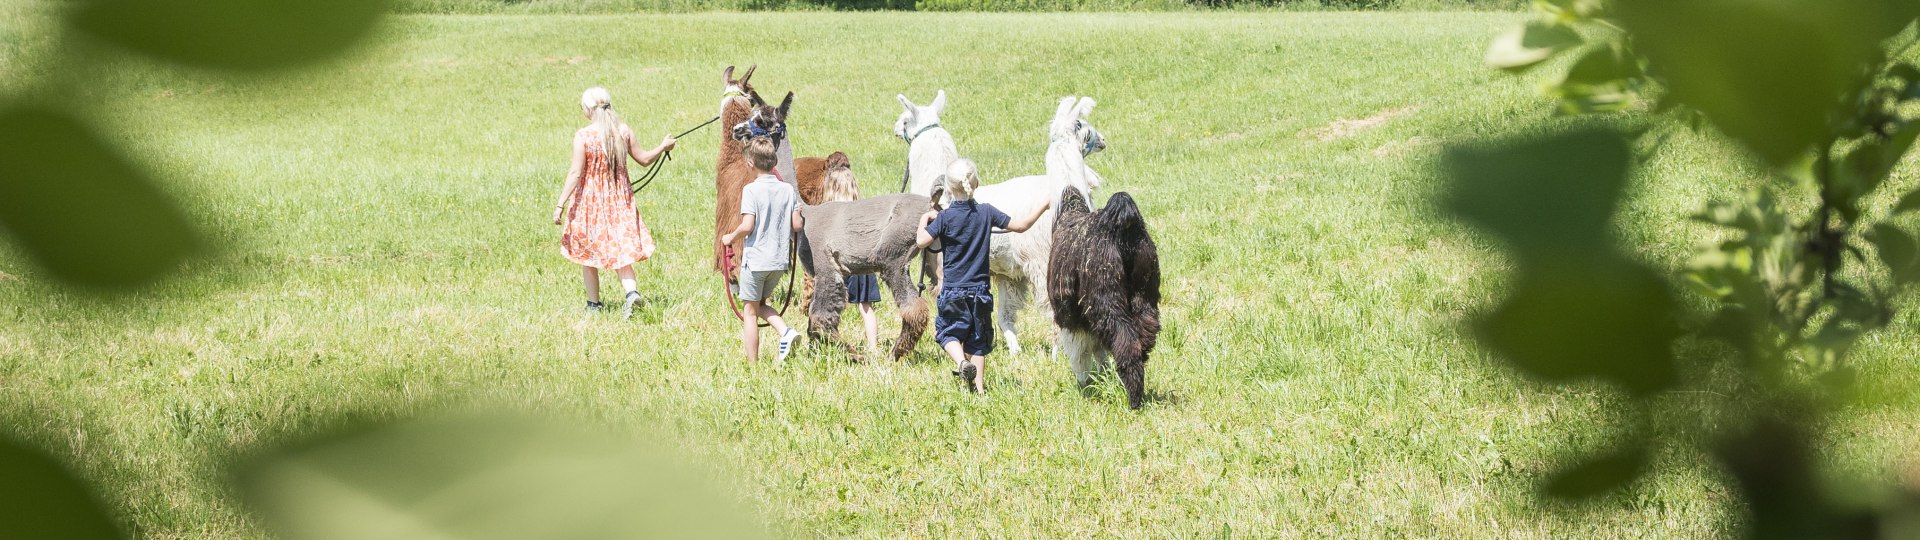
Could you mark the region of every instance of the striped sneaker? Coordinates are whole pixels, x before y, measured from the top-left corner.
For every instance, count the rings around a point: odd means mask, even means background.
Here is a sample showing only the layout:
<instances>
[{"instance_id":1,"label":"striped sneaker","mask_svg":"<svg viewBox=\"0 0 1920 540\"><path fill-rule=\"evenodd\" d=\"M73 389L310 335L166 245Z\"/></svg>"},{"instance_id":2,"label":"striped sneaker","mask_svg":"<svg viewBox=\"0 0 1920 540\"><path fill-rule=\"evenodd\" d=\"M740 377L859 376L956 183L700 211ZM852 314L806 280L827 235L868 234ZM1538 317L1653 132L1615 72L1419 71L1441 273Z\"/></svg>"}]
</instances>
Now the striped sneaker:
<instances>
[{"instance_id":1,"label":"striped sneaker","mask_svg":"<svg viewBox=\"0 0 1920 540\"><path fill-rule=\"evenodd\" d=\"M786 332L779 338L777 361L784 361L788 356L792 349L792 344L802 335L796 329L789 327Z\"/></svg>"}]
</instances>

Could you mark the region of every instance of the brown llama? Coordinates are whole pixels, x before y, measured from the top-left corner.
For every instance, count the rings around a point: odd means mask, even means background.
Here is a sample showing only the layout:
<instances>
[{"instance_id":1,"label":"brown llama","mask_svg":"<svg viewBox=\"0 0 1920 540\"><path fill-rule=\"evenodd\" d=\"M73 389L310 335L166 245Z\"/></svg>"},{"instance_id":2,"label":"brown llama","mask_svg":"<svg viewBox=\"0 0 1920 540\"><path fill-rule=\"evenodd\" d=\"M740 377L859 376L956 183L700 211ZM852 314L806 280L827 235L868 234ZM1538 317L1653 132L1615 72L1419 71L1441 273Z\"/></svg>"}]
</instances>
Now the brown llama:
<instances>
[{"instance_id":1,"label":"brown llama","mask_svg":"<svg viewBox=\"0 0 1920 540\"><path fill-rule=\"evenodd\" d=\"M1113 194L1104 208L1094 212L1079 189L1069 187L1062 190L1047 269L1047 285L1057 331L1058 351L1069 359L1078 383L1084 388L1091 383L1091 370L1105 370L1109 355L1126 392L1129 407L1138 409L1144 401L1144 367L1161 331L1159 308L1161 278L1157 249L1131 196L1125 192Z\"/></svg>"},{"instance_id":2,"label":"brown llama","mask_svg":"<svg viewBox=\"0 0 1920 540\"><path fill-rule=\"evenodd\" d=\"M733 279L735 269L725 265L723 255L725 248L718 240L721 235L736 228L739 224L741 199L744 186L755 178L752 167L746 161L743 154L743 141L735 138L729 128L747 120L753 111L748 94L752 88L748 82L757 66L750 66L741 78L733 79L734 66L728 66L723 73L723 91L720 114L722 125L716 168L716 217L713 238L713 268ZM734 247L735 253L744 252L744 238L739 238Z\"/></svg>"},{"instance_id":3,"label":"brown llama","mask_svg":"<svg viewBox=\"0 0 1920 540\"><path fill-rule=\"evenodd\" d=\"M720 112L721 138L716 165L716 214L713 250L713 268L733 279L735 269L724 265L723 253L726 247L718 243L718 237L739 225L741 190L756 177L752 167L746 163L742 151L744 140L734 128L750 120L766 129L784 125L793 97L790 91L780 107L768 106L749 81L758 65L751 65L739 79L733 79L735 66L728 66L723 73L723 93ZM836 152L826 158L800 158L795 164L795 178L781 178L795 184L804 204L816 204L821 201L827 174L851 174L850 165L844 153ZM733 247L736 253L743 252L744 239L738 239Z\"/></svg>"}]
</instances>

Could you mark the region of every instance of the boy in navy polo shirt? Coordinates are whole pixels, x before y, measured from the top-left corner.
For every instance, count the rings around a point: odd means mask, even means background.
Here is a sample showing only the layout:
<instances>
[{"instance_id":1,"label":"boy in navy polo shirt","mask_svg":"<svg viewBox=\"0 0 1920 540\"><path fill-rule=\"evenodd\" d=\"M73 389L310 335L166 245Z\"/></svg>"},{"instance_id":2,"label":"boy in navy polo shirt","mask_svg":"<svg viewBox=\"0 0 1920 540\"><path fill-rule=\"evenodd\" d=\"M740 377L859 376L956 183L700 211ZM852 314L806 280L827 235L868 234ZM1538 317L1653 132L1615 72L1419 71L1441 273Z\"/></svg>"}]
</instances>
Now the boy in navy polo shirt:
<instances>
[{"instance_id":1,"label":"boy in navy polo shirt","mask_svg":"<svg viewBox=\"0 0 1920 540\"><path fill-rule=\"evenodd\" d=\"M993 301L988 285L988 260L992 232L995 227L1018 233L1028 230L1050 206L1050 201L1041 205L1031 214L1016 222L993 206L972 201L972 194L978 183L975 166L969 159L958 159L950 166L943 180L946 191L953 203L942 211L925 213L916 234L916 245L922 249L937 240L941 242L944 277L941 292L937 299L936 340L958 365L955 374L975 392L984 392L984 356L992 350L994 329L991 317Z\"/></svg>"}]
</instances>

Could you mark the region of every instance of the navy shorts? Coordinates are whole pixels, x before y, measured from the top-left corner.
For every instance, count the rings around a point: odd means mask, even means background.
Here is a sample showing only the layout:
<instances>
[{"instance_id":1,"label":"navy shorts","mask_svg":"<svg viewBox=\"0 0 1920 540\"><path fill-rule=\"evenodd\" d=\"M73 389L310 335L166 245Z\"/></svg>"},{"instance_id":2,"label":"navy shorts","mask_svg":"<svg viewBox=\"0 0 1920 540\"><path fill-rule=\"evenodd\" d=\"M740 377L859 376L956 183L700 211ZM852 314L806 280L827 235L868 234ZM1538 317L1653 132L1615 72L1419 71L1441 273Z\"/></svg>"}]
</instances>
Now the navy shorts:
<instances>
[{"instance_id":1,"label":"navy shorts","mask_svg":"<svg viewBox=\"0 0 1920 540\"><path fill-rule=\"evenodd\" d=\"M877 303L881 299L877 277L873 274L852 275L845 278L845 283L847 291L847 302L852 303Z\"/></svg>"},{"instance_id":2,"label":"navy shorts","mask_svg":"<svg viewBox=\"0 0 1920 540\"><path fill-rule=\"evenodd\" d=\"M946 287L937 298L938 312L935 322L936 329L935 338L937 344L944 348L948 342L959 341L965 354L985 356L993 349L994 330L992 321L993 299L986 285L962 288Z\"/></svg>"}]
</instances>

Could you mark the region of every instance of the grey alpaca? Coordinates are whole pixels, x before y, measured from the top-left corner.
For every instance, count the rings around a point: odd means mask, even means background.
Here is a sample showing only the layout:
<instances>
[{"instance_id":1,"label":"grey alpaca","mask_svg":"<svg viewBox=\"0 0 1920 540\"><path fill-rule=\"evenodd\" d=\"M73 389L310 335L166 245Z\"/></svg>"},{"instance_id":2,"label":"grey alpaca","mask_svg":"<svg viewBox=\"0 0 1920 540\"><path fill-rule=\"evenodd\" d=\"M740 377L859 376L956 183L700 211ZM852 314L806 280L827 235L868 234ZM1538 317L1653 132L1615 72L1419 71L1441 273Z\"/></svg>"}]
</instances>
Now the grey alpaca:
<instances>
[{"instance_id":1,"label":"grey alpaca","mask_svg":"<svg viewBox=\"0 0 1920 540\"><path fill-rule=\"evenodd\" d=\"M846 304L845 276L871 273L877 274L892 294L902 319L901 332L893 347L892 358L899 359L910 353L928 325L928 307L907 271L912 259L920 250L915 248L915 233L920 217L932 207L928 196L912 194L894 194L858 200L805 206L800 209L804 221L799 256L803 268L813 277L816 288L810 305L809 337L813 340L836 340L840 315Z\"/></svg>"}]
</instances>

